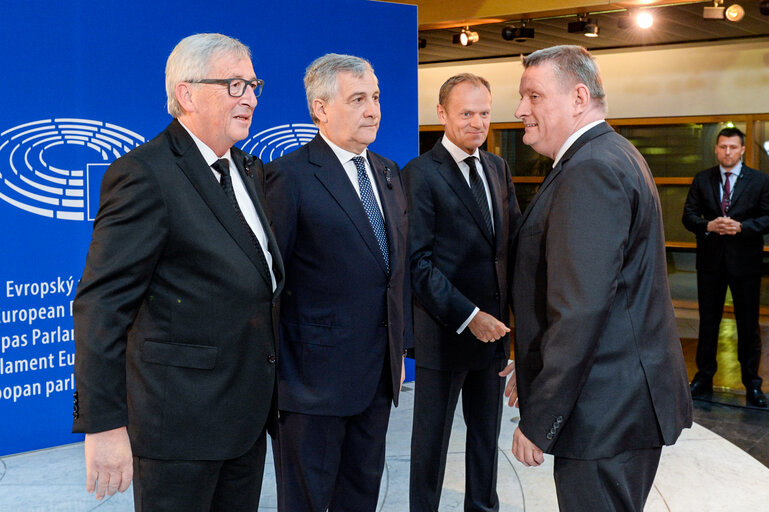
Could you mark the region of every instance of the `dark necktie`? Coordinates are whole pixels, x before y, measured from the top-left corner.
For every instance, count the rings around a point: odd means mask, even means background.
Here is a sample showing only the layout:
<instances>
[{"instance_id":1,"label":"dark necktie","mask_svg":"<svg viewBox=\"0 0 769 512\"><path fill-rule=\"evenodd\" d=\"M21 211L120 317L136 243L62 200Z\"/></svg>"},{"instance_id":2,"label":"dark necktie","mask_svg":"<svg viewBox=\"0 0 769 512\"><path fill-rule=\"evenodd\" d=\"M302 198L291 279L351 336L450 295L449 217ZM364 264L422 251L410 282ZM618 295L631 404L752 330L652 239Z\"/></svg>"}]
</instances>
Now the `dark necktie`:
<instances>
[{"instance_id":1,"label":"dark necktie","mask_svg":"<svg viewBox=\"0 0 769 512\"><path fill-rule=\"evenodd\" d=\"M384 221L375 198L370 181L366 172L365 163L363 157L357 156L352 159L356 167L360 192L360 198L372 227L385 262L386 268L388 275L390 271L388 243L386 233Z\"/></svg>"},{"instance_id":2,"label":"dark necktie","mask_svg":"<svg viewBox=\"0 0 769 512\"><path fill-rule=\"evenodd\" d=\"M228 198L234 209L243 227L248 234L267 275L271 279L268 265L262 248L255 234L248 224L238 204L234 191L232 181L230 174L229 159L223 158L216 161L211 167L221 174L220 184L225 194Z\"/></svg>"},{"instance_id":3,"label":"dark necktie","mask_svg":"<svg viewBox=\"0 0 769 512\"><path fill-rule=\"evenodd\" d=\"M469 157L465 159L465 161L469 167L470 186L475 200L481 212L483 218L490 234L493 234L493 230L489 205L484 186L477 169L475 161L475 157Z\"/></svg>"},{"instance_id":4,"label":"dark necktie","mask_svg":"<svg viewBox=\"0 0 769 512\"><path fill-rule=\"evenodd\" d=\"M726 216L727 213L730 206L730 201L731 187L730 180L731 172L725 172L725 179L723 187L723 195L721 205L723 215Z\"/></svg>"}]
</instances>

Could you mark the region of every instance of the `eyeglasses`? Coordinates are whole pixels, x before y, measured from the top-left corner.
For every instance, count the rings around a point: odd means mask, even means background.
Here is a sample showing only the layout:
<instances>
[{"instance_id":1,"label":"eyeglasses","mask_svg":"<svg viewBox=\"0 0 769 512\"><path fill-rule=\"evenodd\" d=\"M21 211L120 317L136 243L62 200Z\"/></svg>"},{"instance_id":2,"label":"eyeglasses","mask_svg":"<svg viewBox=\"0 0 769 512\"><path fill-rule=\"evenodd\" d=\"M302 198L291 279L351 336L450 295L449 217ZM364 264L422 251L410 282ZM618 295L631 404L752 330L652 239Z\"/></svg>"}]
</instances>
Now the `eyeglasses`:
<instances>
[{"instance_id":1,"label":"eyeglasses","mask_svg":"<svg viewBox=\"0 0 769 512\"><path fill-rule=\"evenodd\" d=\"M233 97L242 97L245 93L249 86L254 93L255 97L259 97L262 91L264 85L264 81L260 79L246 80L242 78L230 78L228 79L208 79L192 80L188 83L214 84L227 85L229 95Z\"/></svg>"}]
</instances>

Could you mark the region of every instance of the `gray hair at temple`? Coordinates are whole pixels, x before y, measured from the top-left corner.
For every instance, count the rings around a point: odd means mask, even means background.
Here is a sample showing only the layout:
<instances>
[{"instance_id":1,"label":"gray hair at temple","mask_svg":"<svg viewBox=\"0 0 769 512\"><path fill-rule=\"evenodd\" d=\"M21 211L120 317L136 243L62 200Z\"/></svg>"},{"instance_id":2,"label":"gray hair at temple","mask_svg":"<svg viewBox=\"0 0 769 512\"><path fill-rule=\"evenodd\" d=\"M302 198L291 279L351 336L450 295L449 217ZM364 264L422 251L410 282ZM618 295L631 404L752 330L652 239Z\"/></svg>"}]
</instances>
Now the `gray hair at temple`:
<instances>
[{"instance_id":1,"label":"gray hair at temple","mask_svg":"<svg viewBox=\"0 0 769 512\"><path fill-rule=\"evenodd\" d=\"M312 121L317 125L319 121L313 111L313 101L317 98L329 103L338 91L337 74L344 72L349 72L357 78L362 78L366 72L374 73L374 69L367 60L356 56L342 54L330 53L315 60L307 67L304 78L304 83L308 107Z\"/></svg>"},{"instance_id":2,"label":"gray hair at temple","mask_svg":"<svg viewBox=\"0 0 769 512\"><path fill-rule=\"evenodd\" d=\"M577 45L561 45L547 48L536 51L527 56L522 58L524 68L539 65L546 62L550 63L559 82L564 87L570 87L578 83L582 83L588 88L591 98L599 103L605 113L608 107L599 71L594 59L586 49Z\"/></svg>"},{"instance_id":3,"label":"gray hair at temple","mask_svg":"<svg viewBox=\"0 0 769 512\"><path fill-rule=\"evenodd\" d=\"M470 73L461 73L448 78L441 87L439 93L439 103L445 110L448 97L453 88L463 82L468 82L477 87L485 87L491 95L491 90L490 83L483 77Z\"/></svg>"},{"instance_id":4,"label":"gray hair at temple","mask_svg":"<svg viewBox=\"0 0 769 512\"><path fill-rule=\"evenodd\" d=\"M250 59L251 55L250 49L238 40L218 33L200 33L186 37L179 42L168 57L165 71L167 99L167 110L175 119L185 113L177 100L175 92L176 87L179 83L208 78L229 78L227 77L207 77L210 71L215 58L224 55Z\"/></svg>"}]
</instances>

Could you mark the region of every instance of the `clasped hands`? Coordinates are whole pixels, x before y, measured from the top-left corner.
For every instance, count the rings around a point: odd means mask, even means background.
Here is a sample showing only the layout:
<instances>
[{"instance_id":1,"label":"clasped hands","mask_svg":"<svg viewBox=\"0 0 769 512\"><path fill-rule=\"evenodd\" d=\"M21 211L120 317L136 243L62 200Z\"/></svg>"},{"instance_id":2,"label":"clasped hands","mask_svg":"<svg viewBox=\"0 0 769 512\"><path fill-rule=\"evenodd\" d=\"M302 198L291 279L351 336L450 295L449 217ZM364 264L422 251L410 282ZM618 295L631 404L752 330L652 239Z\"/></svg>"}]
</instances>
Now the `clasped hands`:
<instances>
[{"instance_id":1,"label":"clasped hands","mask_svg":"<svg viewBox=\"0 0 769 512\"><path fill-rule=\"evenodd\" d=\"M708 222L707 227L707 231L722 235L734 235L741 232L741 223L731 218L724 216L718 217Z\"/></svg>"},{"instance_id":2,"label":"clasped hands","mask_svg":"<svg viewBox=\"0 0 769 512\"><path fill-rule=\"evenodd\" d=\"M512 448L512 452L516 459L527 467L541 465L544 461L544 455L542 450L526 437L518 426L514 433ZM519 407L518 400L517 384L515 374L515 363L513 360L499 375L504 378L512 374L505 387L504 394L508 399L508 405L512 407Z\"/></svg>"}]
</instances>

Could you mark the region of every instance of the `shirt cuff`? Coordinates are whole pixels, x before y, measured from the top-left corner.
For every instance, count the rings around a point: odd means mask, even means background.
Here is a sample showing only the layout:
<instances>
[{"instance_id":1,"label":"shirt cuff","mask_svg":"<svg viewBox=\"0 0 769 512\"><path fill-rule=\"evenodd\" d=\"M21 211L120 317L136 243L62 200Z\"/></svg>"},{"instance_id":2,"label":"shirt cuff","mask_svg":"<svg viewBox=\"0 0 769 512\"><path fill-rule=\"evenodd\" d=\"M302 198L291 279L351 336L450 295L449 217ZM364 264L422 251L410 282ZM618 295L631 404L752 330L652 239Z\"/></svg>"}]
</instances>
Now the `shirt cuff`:
<instances>
[{"instance_id":1,"label":"shirt cuff","mask_svg":"<svg viewBox=\"0 0 769 512\"><path fill-rule=\"evenodd\" d=\"M480 311L478 307L475 307L473 311L470 315L461 326L457 329L456 334L460 334L464 331L467 326L477 314Z\"/></svg>"}]
</instances>

